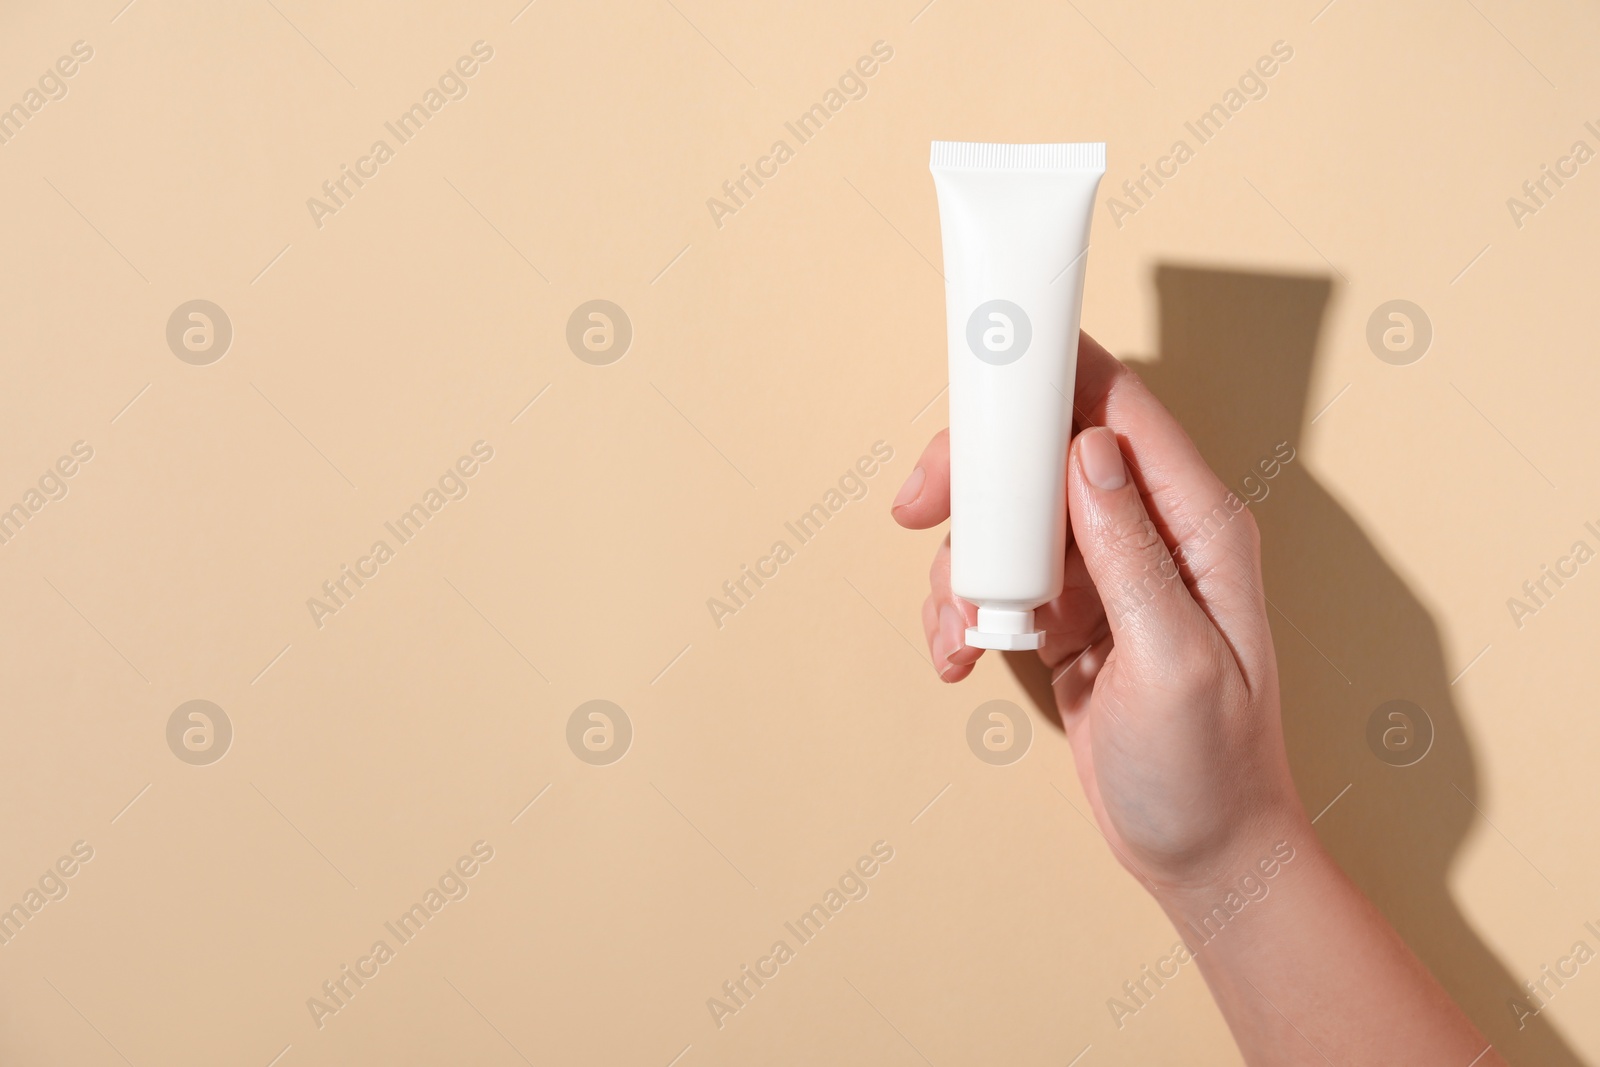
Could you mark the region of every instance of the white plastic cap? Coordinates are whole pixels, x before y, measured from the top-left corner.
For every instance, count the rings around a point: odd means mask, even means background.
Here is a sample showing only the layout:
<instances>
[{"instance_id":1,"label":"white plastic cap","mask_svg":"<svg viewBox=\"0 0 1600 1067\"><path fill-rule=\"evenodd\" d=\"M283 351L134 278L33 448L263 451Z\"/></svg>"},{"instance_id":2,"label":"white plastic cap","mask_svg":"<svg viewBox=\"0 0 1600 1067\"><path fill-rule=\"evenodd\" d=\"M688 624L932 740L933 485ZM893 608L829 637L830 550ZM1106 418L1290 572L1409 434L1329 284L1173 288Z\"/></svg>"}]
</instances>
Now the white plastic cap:
<instances>
[{"instance_id":1,"label":"white plastic cap","mask_svg":"<svg viewBox=\"0 0 1600 1067\"><path fill-rule=\"evenodd\" d=\"M1039 649L1044 644L1044 631L1035 629L1034 611L990 608L980 606L977 615L977 626L966 629L965 642L969 647L1010 651Z\"/></svg>"}]
</instances>

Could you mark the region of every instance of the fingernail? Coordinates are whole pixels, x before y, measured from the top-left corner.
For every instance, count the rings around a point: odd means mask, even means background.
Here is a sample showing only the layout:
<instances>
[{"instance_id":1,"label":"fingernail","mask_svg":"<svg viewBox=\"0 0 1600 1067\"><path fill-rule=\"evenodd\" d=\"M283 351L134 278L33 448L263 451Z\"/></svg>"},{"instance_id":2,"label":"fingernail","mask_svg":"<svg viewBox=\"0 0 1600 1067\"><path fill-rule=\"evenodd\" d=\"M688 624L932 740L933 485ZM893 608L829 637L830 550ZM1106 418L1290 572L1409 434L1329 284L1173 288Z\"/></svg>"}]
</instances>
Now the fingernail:
<instances>
[{"instance_id":1,"label":"fingernail","mask_svg":"<svg viewBox=\"0 0 1600 1067\"><path fill-rule=\"evenodd\" d=\"M892 505L892 509L898 508L914 501L918 496L925 482L926 476L922 467L918 466L911 473L901 488Z\"/></svg>"},{"instance_id":2,"label":"fingernail","mask_svg":"<svg viewBox=\"0 0 1600 1067\"><path fill-rule=\"evenodd\" d=\"M1084 431L1082 435L1084 439L1080 449L1080 462L1087 480L1098 489L1108 491L1122 488L1127 482L1126 466L1116 442L1115 436L1109 429L1098 427Z\"/></svg>"},{"instance_id":3,"label":"fingernail","mask_svg":"<svg viewBox=\"0 0 1600 1067\"><path fill-rule=\"evenodd\" d=\"M951 656L963 647L965 626L962 616L952 604L946 603L941 606L939 614L939 631L935 653L936 668L940 660L944 661L947 667Z\"/></svg>"}]
</instances>

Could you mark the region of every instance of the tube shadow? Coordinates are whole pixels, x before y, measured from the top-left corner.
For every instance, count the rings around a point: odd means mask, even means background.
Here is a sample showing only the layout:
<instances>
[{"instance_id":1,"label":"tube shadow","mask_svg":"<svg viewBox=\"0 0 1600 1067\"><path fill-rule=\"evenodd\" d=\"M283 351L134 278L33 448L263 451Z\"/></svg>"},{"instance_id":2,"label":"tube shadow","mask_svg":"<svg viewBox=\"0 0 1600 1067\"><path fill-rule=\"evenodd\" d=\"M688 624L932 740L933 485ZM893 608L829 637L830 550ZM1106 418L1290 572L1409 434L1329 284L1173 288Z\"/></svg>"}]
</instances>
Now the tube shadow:
<instances>
[{"instance_id":1,"label":"tube shadow","mask_svg":"<svg viewBox=\"0 0 1600 1067\"><path fill-rule=\"evenodd\" d=\"M1477 815L1477 767L1454 702L1437 627L1426 609L1359 526L1299 458L1280 466L1269 480L1260 466L1283 442L1298 450L1309 423L1308 385L1332 285L1327 278L1161 265L1154 272L1160 310L1160 352L1153 362L1130 362L1188 431L1220 478L1251 505L1262 532L1264 578L1280 672L1286 744L1301 797L1328 849L1509 1062L1550 1067L1584 1067L1584 1062L1542 1016L1518 1020L1511 1003L1534 1005L1526 991L1471 926L1448 890L1451 863ZM1060 725L1047 675L1035 655L1007 654L1008 664L1044 716ZM1430 746L1422 718L1406 708L1412 723L1375 711L1395 699L1419 706L1433 726ZM1369 719L1380 722L1369 743Z\"/></svg>"}]
</instances>

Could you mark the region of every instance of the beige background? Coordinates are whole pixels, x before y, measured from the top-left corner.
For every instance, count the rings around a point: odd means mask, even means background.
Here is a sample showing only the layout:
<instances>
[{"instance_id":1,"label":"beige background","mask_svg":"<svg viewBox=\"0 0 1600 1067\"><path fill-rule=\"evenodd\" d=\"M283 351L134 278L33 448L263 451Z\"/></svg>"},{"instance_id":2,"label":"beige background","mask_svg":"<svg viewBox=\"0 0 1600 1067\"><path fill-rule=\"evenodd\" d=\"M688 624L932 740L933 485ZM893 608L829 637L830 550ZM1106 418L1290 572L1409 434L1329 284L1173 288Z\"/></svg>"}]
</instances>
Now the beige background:
<instances>
[{"instance_id":1,"label":"beige background","mask_svg":"<svg viewBox=\"0 0 1600 1067\"><path fill-rule=\"evenodd\" d=\"M1591 564L1518 628L1506 601L1600 522L1592 319L1600 182L1591 163L1518 228L1506 202L1598 120L1594 10L1575 3L1063 4L515 0L455 5L104 0L64 5L7 4L0 18L0 104L17 101L80 39L94 55L0 151L1 507L17 503L77 440L94 456L0 551L5 732L0 751L0 904L18 903L78 840L94 855L0 952L0 1060L8 1064L1063 1064L1238 1063L1193 965L1118 1028L1106 1003L1176 938L1089 825L1063 738L1034 704L1036 673L994 658L954 689L928 669L918 615L937 532L898 531L886 506L945 413L940 244L927 156L930 139L1109 141L1085 299L1085 328L1146 371L1231 485L1283 440L1298 454L1259 505L1297 783L1325 839L1513 1063L1568 1065L1600 1061L1600 964L1590 964L1520 1033L1506 1001L1600 925L1594 643L1600 572ZM705 1004L880 839L895 858L721 1030ZM480 39L494 58L320 230L305 205ZM345 607L316 627L306 604L481 439L494 457ZM720 630L705 604L881 440L894 458ZM720 229L705 205L881 39L893 60ZM480 839L495 857L320 1030L307 1006ZM1278 40L1294 58L1120 228L1104 199L1158 158ZM1421 764L1387 767L1365 745L1368 716L1392 698L1423 706L1437 735ZM980 763L964 740L972 709L999 698L1028 708L1033 746L1006 768ZM599 297L624 307L635 337L618 363L582 363L563 339L573 309ZM626 709L632 748L609 767L581 763L565 740L573 709L600 697ZM194 767L167 748L167 719L191 698L222 706L235 733L223 760ZM168 316L197 297L224 308L235 337L219 362L193 367L166 346ZM1364 338L1373 309L1399 298L1424 308L1435 338L1420 362L1380 362Z\"/></svg>"}]
</instances>

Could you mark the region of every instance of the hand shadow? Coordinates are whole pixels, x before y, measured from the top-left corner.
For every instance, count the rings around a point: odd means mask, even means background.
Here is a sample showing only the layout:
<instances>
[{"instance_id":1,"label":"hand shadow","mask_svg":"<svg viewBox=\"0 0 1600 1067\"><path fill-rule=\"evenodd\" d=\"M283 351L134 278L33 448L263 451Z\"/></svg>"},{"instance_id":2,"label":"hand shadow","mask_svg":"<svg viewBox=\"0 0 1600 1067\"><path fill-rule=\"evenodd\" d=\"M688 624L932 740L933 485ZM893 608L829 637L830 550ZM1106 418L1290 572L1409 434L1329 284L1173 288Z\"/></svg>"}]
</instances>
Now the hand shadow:
<instances>
[{"instance_id":1,"label":"hand shadow","mask_svg":"<svg viewBox=\"0 0 1600 1067\"><path fill-rule=\"evenodd\" d=\"M1583 1067L1583 1062L1543 1016L1517 1018L1512 1001L1533 1009L1537 1003L1476 933L1449 892L1450 862L1478 815L1477 767L1453 700L1437 627L1425 607L1298 455L1267 480L1259 466L1284 442L1298 451L1310 418L1307 391L1331 284L1327 278L1161 265L1154 274L1160 305L1160 350L1157 362L1129 362L1182 423L1222 481L1250 503L1262 533L1265 588L1279 665L1287 751L1303 802L1331 852L1509 1063L1548 1067ZM1010 653L1005 658L1041 713L1059 726L1048 677L1034 653ZM1377 708L1396 699L1422 708L1432 726L1431 746L1423 720L1411 712L1411 725L1382 713L1378 741L1368 744L1368 724ZM1545 877L1529 867L1524 873L1536 884ZM1507 863L1526 863L1507 849Z\"/></svg>"}]
</instances>

